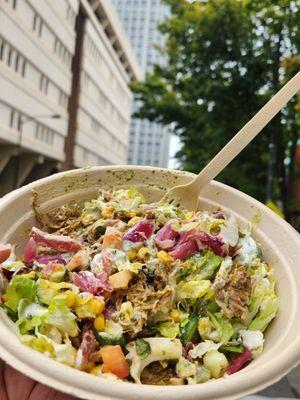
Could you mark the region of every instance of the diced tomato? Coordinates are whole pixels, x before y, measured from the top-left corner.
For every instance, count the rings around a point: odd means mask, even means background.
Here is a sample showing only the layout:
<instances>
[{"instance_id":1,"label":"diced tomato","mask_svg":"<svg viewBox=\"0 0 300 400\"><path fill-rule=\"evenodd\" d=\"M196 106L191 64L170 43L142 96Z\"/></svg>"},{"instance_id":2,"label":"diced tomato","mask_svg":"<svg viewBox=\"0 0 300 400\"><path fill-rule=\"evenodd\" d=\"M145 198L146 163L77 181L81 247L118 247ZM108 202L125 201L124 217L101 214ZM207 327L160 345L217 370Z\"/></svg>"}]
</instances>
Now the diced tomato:
<instances>
[{"instance_id":1,"label":"diced tomato","mask_svg":"<svg viewBox=\"0 0 300 400\"><path fill-rule=\"evenodd\" d=\"M112 248L121 249L122 243L122 233L116 229L112 227L107 227L105 233L103 237L102 250L104 250L108 248Z\"/></svg>"},{"instance_id":2,"label":"diced tomato","mask_svg":"<svg viewBox=\"0 0 300 400\"><path fill-rule=\"evenodd\" d=\"M68 236L63 236L52 234L47 233L35 227L33 227L31 231L30 236L34 239L37 244L40 244L60 252L71 252L79 250L83 247L79 240L72 239Z\"/></svg>"},{"instance_id":3,"label":"diced tomato","mask_svg":"<svg viewBox=\"0 0 300 400\"><path fill-rule=\"evenodd\" d=\"M10 245L0 244L0 263L1 263L7 260L9 257L11 253L11 247Z\"/></svg>"},{"instance_id":4,"label":"diced tomato","mask_svg":"<svg viewBox=\"0 0 300 400\"><path fill-rule=\"evenodd\" d=\"M114 345L108 345L101 348L100 352L104 365L104 371L112 373L121 379L122 379L128 376L130 372L128 364L123 352L119 345L112 346Z\"/></svg>"}]
</instances>

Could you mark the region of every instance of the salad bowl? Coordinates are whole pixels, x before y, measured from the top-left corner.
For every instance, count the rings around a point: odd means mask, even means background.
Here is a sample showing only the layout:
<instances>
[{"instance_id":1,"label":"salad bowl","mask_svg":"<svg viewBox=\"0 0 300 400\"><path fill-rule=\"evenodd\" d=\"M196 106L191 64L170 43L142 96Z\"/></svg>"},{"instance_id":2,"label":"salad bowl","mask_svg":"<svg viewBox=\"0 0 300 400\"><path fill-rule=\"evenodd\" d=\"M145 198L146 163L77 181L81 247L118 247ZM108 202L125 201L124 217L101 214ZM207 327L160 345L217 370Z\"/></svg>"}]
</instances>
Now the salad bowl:
<instances>
[{"instance_id":1,"label":"salad bowl","mask_svg":"<svg viewBox=\"0 0 300 400\"><path fill-rule=\"evenodd\" d=\"M114 382L90 375L59 363L21 344L15 326L2 309L0 313L0 357L16 369L36 380L54 388L80 398L93 400L138 399L142 397L147 400L187 399L236 399L262 389L278 380L300 361L300 337L299 322L300 300L300 241L298 233L288 224L261 203L231 187L213 181L202 191L199 203L201 209L210 211L220 208L224 211L234 215L242 228L252 224L254 237L260 242L265 260L275 270L277 293L280 302L278 314L266 331L265 347L263 353L242 370L231 376L196 385L164 386L141 385L124 382ZM158 201L173 185L187 184L195 175L186 172L146 167L122 166L111 166L79 169L56 174L33 183L11 193L0 200L0 243L17 243L16 253L20 255L29 231L36 222L33 206L38 214L50 212L71 201L82 202L95 197L99 188L125 188L135 185L143 194L148 202Z\"/></svg>"}]
</instances>

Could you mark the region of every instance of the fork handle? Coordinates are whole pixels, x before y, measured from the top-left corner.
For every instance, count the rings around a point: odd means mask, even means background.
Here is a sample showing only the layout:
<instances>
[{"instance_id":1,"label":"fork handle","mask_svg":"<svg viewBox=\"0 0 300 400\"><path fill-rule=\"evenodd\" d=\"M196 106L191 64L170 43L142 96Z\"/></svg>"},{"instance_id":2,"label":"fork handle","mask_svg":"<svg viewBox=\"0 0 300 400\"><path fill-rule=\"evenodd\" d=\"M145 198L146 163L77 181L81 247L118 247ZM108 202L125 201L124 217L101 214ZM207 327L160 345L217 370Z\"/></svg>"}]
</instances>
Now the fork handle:
<instances>
[{"instance_id":1,"label":"fork handle","mask_svg":"<svg viewBox=\"0 0 300 400\"><path fill-rule=\"evenodd\" d=\"M199 192L227 166L257 135L270 121L288 102L300 89L300 71L295 76L284 85L257 113L226 145L205 167L191 183L194 192Z\"/></svg>"}]
</instances>

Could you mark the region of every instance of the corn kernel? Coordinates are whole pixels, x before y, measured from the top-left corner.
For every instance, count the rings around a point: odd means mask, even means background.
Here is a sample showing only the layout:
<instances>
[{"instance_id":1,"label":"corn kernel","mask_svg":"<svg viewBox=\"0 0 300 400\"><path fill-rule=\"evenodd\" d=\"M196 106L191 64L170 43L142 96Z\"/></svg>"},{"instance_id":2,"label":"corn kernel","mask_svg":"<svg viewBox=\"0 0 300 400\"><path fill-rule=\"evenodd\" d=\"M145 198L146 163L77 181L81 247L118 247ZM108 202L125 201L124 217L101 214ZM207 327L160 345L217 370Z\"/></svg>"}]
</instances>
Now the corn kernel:
<instances>
[{"instance_id":1,"label":"corn kernel","mask_svg":"<svg viewBox=\"0 0 300 400\"><path fill-rule=\"evenodd\" d=\"M102 313L104 311L105 305L104 301L100 299L95 299L92 301L91 310L91 311L97 315Z\"/></svg>"},{"instance_id":2,"label":"corn kernel","mask_svg":"<svg viewBox=\"0 0 300 400\"><path fill-rule=\"evenodd\" d=\"M70 308L74 305L76 300L76 296L70 291L66 291L65 293L67 302L67 306Z\"/></svg>"},{"instance_id":3,"label":"corn kernel","mask_svg":"<svg viewBox=\"0 0 300 400\"><path fill-rule=\"evenodd\" d=\"M112 217L114 210L114 208L112 207L105 207L102 211L101 213L102 217L107 219Z\"/></svg>"},{"instance_id":4,"label":"corn kernel","mask_svg":"<svg viewBox=\"0 0 300 400\"><path fill-rule=\"evenodd\" d=\"M2 296L2 300L3 302L7 302L9 299L7 295L8 294L3 294Z\"/></svg>"},{"instance_id":5,"label":"corn kernel","mask_svg":"<svg viewBox=\"0 0 300 400\"><path fill-rule=\"evenodd\" d=\"M150 250L146 247L141 247L138 252L138 256L140 259L144 259L148 257L150 254Z\"/></svg>"},{"instance_id":6,"label":"corn kernel","mask_svg":"<svg viewBox=\"0 0 300 400\"><path fill-rule=\"evenodd\" d=\"M102 365L99 365L91 369L89 373L93 375L96 375L97 376L100 371L101 373L102 369Z\"/></svg>"},{"instance_id":7,"label":"corn kernel","mask_svg":"<svg viewBox=\"0 0 300 400\"><path fill-rule=\"evenodd\" d=\"M157 257L161 263L166 264L168 264L175 260L166 252L167 251L162 250L157 253Z\"/></svg>"},{"instance_id":8,"label":"corn kernel","mask_svg":"<svg viewBox=\"0 0 300 400\"><path fill-rule=\"evenodd\" d=\"M35 271L32 271L26 274L21 275L26 278L31 279L35 278Z\"/></svg>"},{"instance_id":9,"label":"corn kernel","mask_svg":"<svg viewBox=\"0 0 300 400\"><path fill-rule=\"evenodd\" d=\"M97 331L103 331L105 327L105 319L103 315L102 314L98 316L97 316L94 321L94 326Z\"/></svg>"},{"instance_id":10,"label":"corn kernel","mask_svg":"<svg viewBox=\"0 0 300 400\"><path fill-rule=\"evenodd\" d=\"M136 210L132 210L128 212L130 213L128 214L130 218L134 218L135 217L137 213Z\"/></svg>"},{"instance_id":11,"label":"corn kernel","mask_svg":"<svg viewBox=\"0 0 300 400\"><path fill-rule=\"evenodd\" d=\"M190 219L194 217L195 216L195 212L194 211L190 211L192 212L188 212L185 216L185 219Z\"/></svg>"},{"instance_id":12,"label":"corn kernel","mask_svg":"<svg viewBox=\"0 0 300 400\"><path fill-rule=\"evenodd\" d=\"M131 227L137 223L139 221L140 221L141 218L136 216L132 217L128 222L128 226Z\"/></svg>"},{"instance_id":13,"label":"corn kernel","mask_svg":"<svg viewBox=\"0 0 300 400\"><path fill-rule=\"evenodd\" d=\"M180 314L178 310L177 309L173 309L170 314L171 318L177 323L180 322Z\"/></svg>"},{"instance_id":14,"label":"corn kernel","mask_svg":"<svg viewBox=\"0 0 300 400\"><path fill-rule=\"evenodd\" d=\"M95 362L91 361L89 361L86 367L86 371L88 372L92 371L95 367Z\"/></svg>"},{"instance_id":15,"label":"corn kernel","mask_svg":"<svg viewBox=\"0 0 300 400\"><path fill-rule=\"evenodd\" d=\"M130 261L134 261L138 256L138 253L134 251L131 251L127 252L127 255Z\"/></svg>"}]
</instances>

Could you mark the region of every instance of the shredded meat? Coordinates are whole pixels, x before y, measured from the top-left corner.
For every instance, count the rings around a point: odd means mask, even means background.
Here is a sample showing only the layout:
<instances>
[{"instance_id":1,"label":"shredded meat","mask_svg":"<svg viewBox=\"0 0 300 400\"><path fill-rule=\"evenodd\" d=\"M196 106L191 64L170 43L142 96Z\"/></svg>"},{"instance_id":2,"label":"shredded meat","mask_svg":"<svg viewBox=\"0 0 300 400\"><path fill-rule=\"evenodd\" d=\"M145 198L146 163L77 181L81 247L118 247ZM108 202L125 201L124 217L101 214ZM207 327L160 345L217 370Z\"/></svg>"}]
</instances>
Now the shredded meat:
<instances>
[{"instance_id":1,"label":"shredded meat","mask_svg":"<svg viewBox=\"0 0 300 400\"><path fill-rule=\"evenodd\" d=\"M148 366L144 369L141 375L141 381L143 384L158 385L170 385L170 379L175 377L176 373L174 367L170 366L163 368L163 366L158 362L154 362Z\"/></svg>"},{"instance_id":2,"label":"shredded meat","mask_svg":"<svg viewBox=\"0 0 300 400\"><path fill-rule=\"evenodd\" d=\"M82 220L81 215L82 207L77 204L70 204L61 206L55 214L47 214L48 221L46 227L48 232L53 233L60 235L67 235L71 237L75 237L78 236L78 232L82 227Z\"/></svg>"},{"instance_id":3,"label":"shredded meat","mask_svg":"<svg viewBox=\"0 0 300 400\"><path fill-rule=\"evenodd\" d=\"M142 311L148 312L152 314L158 311L162 308L166 307L170 307L173 295L173 291L170 287L166 286L163 289L155 291L153 287L146 282L145 280L140 278L133 284L129 288L126 292L127 298L133 305L137 307Z\"/></svg>"},{"instance_id":4,"label":"shredded meat","mask_svg":"<svg viewBox=\"0 0 300 400\"><path fill-rule=\"evenodd\" d=\"M115 304L117 310L120 310L122 303L129 300L135 310L139 311L138 316L133 319L129 324L119 320L125 330L131 338L137 337L136 336L150 320L154 318L159 311L164 312L172 307L172 304L174 295L174 291L170 286L162 285L159 289L152 284L149 284L146 277L143 272L140 272L128 289L115 291L112 295L112 300Z\"/></svg>"},{"instance_id":5,"label":"shredded meat","mask_svg":"<svg viewBox=\"0 0 300 400\"><path fill-rule=\"evenodd\" d=\"M244 266L240 265L234 266L227 279L224 287L216 289L216 300L217 304L221 307L223 314L228 318L237 317L243 319L246 317L248 309L247 305L249 301L251 293L251 279L250 275L246 270Z\"/></svg>"}]
</instances>

